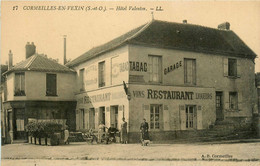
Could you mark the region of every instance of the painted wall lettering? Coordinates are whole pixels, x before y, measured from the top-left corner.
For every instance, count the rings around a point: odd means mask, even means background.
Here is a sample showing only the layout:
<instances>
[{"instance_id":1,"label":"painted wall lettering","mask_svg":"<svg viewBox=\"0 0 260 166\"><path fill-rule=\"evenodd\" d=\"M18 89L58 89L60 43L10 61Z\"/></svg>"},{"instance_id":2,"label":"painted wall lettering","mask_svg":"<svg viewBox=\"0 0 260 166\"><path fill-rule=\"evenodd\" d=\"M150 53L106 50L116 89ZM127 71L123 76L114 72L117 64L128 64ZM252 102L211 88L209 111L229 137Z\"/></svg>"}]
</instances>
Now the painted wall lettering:
<instances>
[{"instance_id":1,"label":"painted wall lettering","mask_svg":"<svg viewBox=\"0 0 260 166\"><path fill-rule=\"evenodd\" d=\"M179 91L167 91L157 90L147 89L147 98L150 99L165 99L182 100L193 100L193 94L194 94L193 92Z\"/></svg>"},{"instance_id":2,"label":"painted wall lettering","mask_svg":"<svg viewBox=\"0 0 260 166\"><path fill-rule=\"evenodd\" d=\"M164 69L164 73L165 75L169 73L170 72L175 71L173 70L177 69L182 66L182 61L180 61L176 63L172 65L171 65L168 67Z\"/></svg>"},{"instance_id":3,"label":"painted wall lettering","mask_svg":"<svg viewBox=\"0 0 260 166\"><path fill-rule=\"evenodd\" d=\"M133 97L138 98L145 98L145 91L132 91L133 93Z\"/></svg>"},{"instance_id":4,"label":"painted wall lettering","mask_svg":"<svg viewBox=\"0 0 260 166\"><path fill-rule=\"evenodd\" d=\"M147 63L145 62L137 62L132 61L128 62L130 63L130 71L134 71L147 72Z\"/></svg>"},{"instance_id":5,"label":"painted wall lettering","mask_svg":"<svg viewBox=\"0 0 260 166\"><path fill-rule=\"evenodd\" d=\"M212 99L212 94L210 93L196 93L195 97L196 95L196 99L203 99L201 100L208 99Z\"/></svg>"}]
</instances>

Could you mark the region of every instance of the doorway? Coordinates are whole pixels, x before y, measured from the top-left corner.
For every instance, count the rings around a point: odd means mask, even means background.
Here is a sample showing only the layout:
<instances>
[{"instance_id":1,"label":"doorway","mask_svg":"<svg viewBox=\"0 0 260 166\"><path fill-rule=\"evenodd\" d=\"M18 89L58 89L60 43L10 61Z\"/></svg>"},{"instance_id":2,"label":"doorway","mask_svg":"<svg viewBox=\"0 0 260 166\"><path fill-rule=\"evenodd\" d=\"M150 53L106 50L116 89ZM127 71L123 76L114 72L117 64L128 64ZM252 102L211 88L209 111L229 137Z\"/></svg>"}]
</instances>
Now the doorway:
<instances>
[{"instance_id":1,"label":"doorway","mask_svg":"<svg viewBox=\"0 0 260 166\"><path fill-rule=\"evenodd\" d=\"M216 121L222 121L224 119L223 108L223 93L221 92L216 92Z\"/></svg>"},{"instance_id":2,"label":"doorway","mask_svg":"<svg viewBox=\"0 0 260 166\"><path fill-rule=\"evenodd\" d=\"M112 126L118 129L119 128L118 121L118 106L111 106L111 107L110 111L111 109L110 116L110 126Z\"/></svg>"},{"instance_id":3,"label":"doorway","mask_svg":"<svg viewBox=\"0 0 260 166\"><path fill-rule=\"evenodd\" d=\"M104 125L105 123L105 107L100 107L99 110L99 121L103 123Z\"/></svg>"}]
</instances>

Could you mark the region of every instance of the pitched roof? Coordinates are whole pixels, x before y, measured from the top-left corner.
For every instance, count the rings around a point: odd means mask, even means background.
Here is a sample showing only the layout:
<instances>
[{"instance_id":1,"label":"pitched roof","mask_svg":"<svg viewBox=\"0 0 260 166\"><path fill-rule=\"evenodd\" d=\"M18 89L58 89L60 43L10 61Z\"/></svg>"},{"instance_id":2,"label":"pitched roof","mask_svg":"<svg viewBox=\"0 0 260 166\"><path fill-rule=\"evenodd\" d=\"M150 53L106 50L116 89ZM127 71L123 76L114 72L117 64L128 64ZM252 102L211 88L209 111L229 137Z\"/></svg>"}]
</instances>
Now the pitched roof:
<instances>
[{"instance_id":1,"label":"pitched roof","mask_svg":"<svg viewBox=\"0 0 260 166\"><path fill-rule=\"evenodd\" d=\"M229 56L248 58L252 59L256 58L256 54L231 30L223 30L206 27L197 25L169 22L154 20L150 22L130 31L125 34L114 39L109 42L94 48L88 51L77 58L66 64L66 65L71 67L79 64L86 61L91 58L103 53L111 50L128 43L156 47L198 52L209 53L224 55L231 55Z\"/></svg>"},{"instance_id":2,"label":"pitched roof","mask_svg":"<svg viewBox=\"0 0 260 166\"><path fill-rule=\"evenodd\" d=\"M13 71L32 71L49 72L76 72L64 65L62 65L58 63L53 60L49 59L42 55L36 54L19 63L12 67L11 70L9 70L2 74L6 74L9 73Z\"/></svg>"}]
</instances>

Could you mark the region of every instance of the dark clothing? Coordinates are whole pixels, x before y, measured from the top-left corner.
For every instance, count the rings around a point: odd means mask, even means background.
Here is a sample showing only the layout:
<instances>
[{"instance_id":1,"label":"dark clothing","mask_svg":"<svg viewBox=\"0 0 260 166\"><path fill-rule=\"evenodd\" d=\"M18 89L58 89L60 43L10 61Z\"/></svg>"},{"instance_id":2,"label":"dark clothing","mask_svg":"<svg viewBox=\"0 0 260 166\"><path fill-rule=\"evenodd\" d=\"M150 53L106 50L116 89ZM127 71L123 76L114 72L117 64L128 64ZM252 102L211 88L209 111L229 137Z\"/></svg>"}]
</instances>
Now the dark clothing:
<instances>
[{"instance_id":1,"label":"dark clothing","mask_svg":"<svg viewBox=\"0 0 260 166\"><path fill-rule=\"evenodd\" d=\"M141 135L141 139L144 140L149 140L149 133L148 132L149 126L147 122L143 122L143 124L142 122L140 127Z\"/></svg>"}]
</instances>

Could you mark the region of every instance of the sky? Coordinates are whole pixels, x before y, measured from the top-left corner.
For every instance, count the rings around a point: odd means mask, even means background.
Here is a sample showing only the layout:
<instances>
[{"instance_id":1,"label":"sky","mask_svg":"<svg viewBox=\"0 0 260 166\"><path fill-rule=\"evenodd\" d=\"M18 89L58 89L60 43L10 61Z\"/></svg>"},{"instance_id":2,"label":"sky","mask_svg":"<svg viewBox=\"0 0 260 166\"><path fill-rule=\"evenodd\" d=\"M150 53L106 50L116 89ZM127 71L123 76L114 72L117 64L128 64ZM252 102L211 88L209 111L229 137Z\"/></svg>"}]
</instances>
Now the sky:
<instances>
[{"instance_id":1,"label":"sky","mask_svg":"<svg viewBox=\"0 0 260 166\"><path fill-rule=\"evenodd\" d=\"M11 1L1 1L1 64L5 64L8 59L8 53L11 49L13 53L13 60L15 64L25 59L25 46L27 42L34 42L37 52L46 54L49 58L58 59L61 64L63 61L63 36L67 35L67 59L74 59L92 48L109 41L127 32L132 29L148 22L152 20L152 10L154 19L180 23L185 19L191 24L200 25L215 28L220 24L227 21L231 24L230 28L260 57L260 1L240 1L238 2L226 1L176 2L172 1L168 2L148 1L135 1L119 2L115 1L105 2L98 1L80 2L74 1L70 2L66 1L45 1L40 2L32 1L27 2ZM260 59L256 58L256 72L260 72ZM147 10L130 10L130 6L134 8L135 6L144 8ZM37 7L50 9L56 7L56 10L33 10ZM117 6L126 7L128 10L116 10ZM82 6L83 10L71 10L78 9L74 6ZM85 10L89 7L93 9L96 7L101 10ZM57 10L59 6L65 7L65 10ZM163 10L155 12L155 8ZM113 7L115 10L108 10Z\"/></svg>"}]
</instances>

